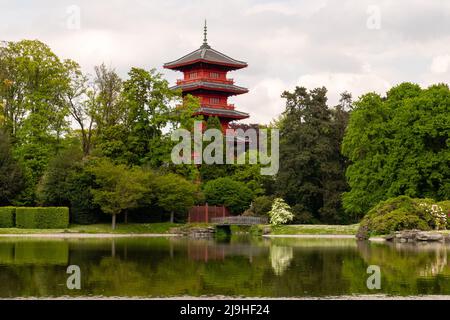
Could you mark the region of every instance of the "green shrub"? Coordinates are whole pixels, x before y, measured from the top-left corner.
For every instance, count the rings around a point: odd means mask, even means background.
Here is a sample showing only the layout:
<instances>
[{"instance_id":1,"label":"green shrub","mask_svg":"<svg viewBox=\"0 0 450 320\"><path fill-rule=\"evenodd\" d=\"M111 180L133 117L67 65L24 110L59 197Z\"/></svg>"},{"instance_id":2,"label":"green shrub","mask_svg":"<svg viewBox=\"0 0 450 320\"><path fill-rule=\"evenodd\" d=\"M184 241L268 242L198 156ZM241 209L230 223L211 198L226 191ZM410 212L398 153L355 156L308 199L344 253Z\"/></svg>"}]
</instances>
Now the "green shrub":
<instances>
[{"instance_id":1,"label":"green shrub","mask_svg":"<svg viewBox=\"0 0 450 320\"><path fill-rule=\"evenodd\" d=\"M444 212L447 216L447 229L450 229L450 200L445 200L447 201L444 201L437 203L443 210Z\"/></svg>"},{"instance_id":2,"label":"green shrub","mask_svg":"<svg viewBox=\"0 0 450 320\"><path fill-rule=\"evenodd\" d=\"M387 234L396 231L411 229L428 230L434 228L435 221L433 217L424 210L424 208L420 206L421 203L432 204L435 202L431 199L413 199L406 196L400 196L398 197L389 199L381 202L369 211L361 221L358 233L358 237L367 238L372 234Z\"/></svg>"},{"instance_id":3,"label":"green shrub","mask_svg":"<svg viewBox=\"0 0 450 320\"><path fill-rule=\"evenodd\" d=\"M255 214L261 216L267 216L269 211L271 210L274 199L273 197L267 196L259 196L254 199L252 204L252 208Z\"/></svg>"},{"instance_id":4,"label":"green shrub","mask_svg":"<svg viewBox=\"0 0 450 320\"><path fill-rule=\"evenodd\" d=\"M0 228L13 228L15 225L15 211L16 211L15 207L0 207Z\"/></svg>"},{"instance_id":5,"label":"green shrub","mask_svg":"<svg viewBox=\"0 0 450 320\"><path fill-rule=\"evenodd\" d=\"M16 209L16 225L18 228L29 229L54 229L67 228L69 224L69 209L65 207L49 207L27 208L23 207Z\"/></svg>"},{"instance_id":6,"label":"green shrub","mask_svg":"<svg viewBox=\"0 0 450 320\"><path fill-rule=\"evenodd\" d=\"M209 181L203 186L206 202L211 205L216 205L220 206L223 205L229 209L234 214L242 214L247 209L248 209L253 197L253 192L243 183L226 177Z\"/></svg>"}]
</instances>

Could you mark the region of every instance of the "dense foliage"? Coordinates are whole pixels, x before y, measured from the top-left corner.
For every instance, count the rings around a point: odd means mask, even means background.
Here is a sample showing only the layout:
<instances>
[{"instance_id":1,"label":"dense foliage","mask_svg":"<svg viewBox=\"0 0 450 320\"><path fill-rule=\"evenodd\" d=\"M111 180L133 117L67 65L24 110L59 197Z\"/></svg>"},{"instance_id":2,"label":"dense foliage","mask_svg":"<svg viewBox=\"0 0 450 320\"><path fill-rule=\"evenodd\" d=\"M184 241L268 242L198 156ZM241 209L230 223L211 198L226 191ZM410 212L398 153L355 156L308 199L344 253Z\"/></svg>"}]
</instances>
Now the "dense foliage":
<instances>
[{"instance_id":1,"label":"dense foliage","mask_svg":"<svg viewBox=\"0 0 450 320\"><path fill-rule=\"evenodd\" d=\"M447 224L446 228L449 229L450 229L450 200L445 200L447 201L442 201L437 203L437 204L441 209L442 207L443 212L447 217Z\"/></svg>"},{"instance_id":2,"label":"dense foliage","mask_svg":"<svg viewBox=\"0 0 450 320\"><path fill-rule=\"evenodd\" d=\"M430 230L438 227L437 223L438 219L428 208L433 208L434 200L430 199L416 199L405 196L398 197L389 199L381 202L371 209L363 219L360 224L360 228L359 232L362 236L366 237L371 234L389 234L390 232L408 229Z\"/></svg>"},{"instance_id":3,"label":"dense foliage","mask_svg":"<svg viewBox=\"0 0 450 320\"><path fill-rule=\"evenodd\" d=\"M198 101L188 96L183 103L183 108L175 110L175 106L181 102L180 92L170 90L167 82L157 71L132 68L124 82L114 70L102 64L96 67L93 77L83 73L75 61L59 59L48 46L39 41L24 40L19 42L3 42L0 48L0 205L23 205L70 206L71 222L88 224L103 219L99 212L114 215L145 207L157 208L181 214L200 196L195 186L181 176L170 174L172 170L194 181L199 175L196 168L183 171L168 165L173 144L170 140L170 131L181 126L189 128L192 123L192 113L198 106ZM159 181L150 183L150 176Z\"/></svg>"},{"instance_id":4,"label":"dense foliage","mask_svg":"<svg viewBox=\"0 0 450 320\"><path fill-rule=\"evenodd\" d=\"M24 186L24 177L22 169L17 161L13 158L11 145L9 141L9 137L0 129L0 205L5 205L12 204L14 200L19 194L22 190Z\"/></svg>"},{"instance_id":5,"label":"dense foliage","mask_svg":"<svg viewBox=\"0 0 450 320\"><path fill-rule=\"evenodd\" d=\"M274 201L273 197L269 196L259 196L254 199L252 203L251 210L255 215L262 216L267 216L272 207L273 201Z\"/></svg>"},{"instance_id":6,"label":"dense foliage","mask_svg":"<svg viewBox=\"0 0 450 320\"><path fill-rule=\"evenodd\" d=\"M239 182L227 177L224 177L209 181L203 186L203 190L206 202L211 205L225 205L233 214L242 214L245 210L249 208L253 195L252 191L243 182Z\"/></svg>"},{"instance_id":7,"label":"dense foliage","mask_svg":"<svg viewBox=\"0 0 450 320\"><path fill-rule=\"evenodd\" d=\"M185 213L191 208L200 197L198 185L191 182L178 175L170 173L172 174L161 175L155 178L154 183L154 187L156 191L156 200L158 206L171 214L170 221L174 223L175 214L178 214L178 218L183 221L185 221L186 217Z\"/></svg>"},{"instance_id":8,"label":"dense foliage","mask_svg":"<svg viewBox=\"0 0 450 320\"><path fill-rule=\"evenodd\" d=\"M340 153L340 147L348 116L345 106L351 103L349 95L343 95L340 105L333 109L328 107L325 88L318 88L308 92L305 88L298 87L292 92L286 92L282 95L286 100L286 108L278 124L280 131L280 169L276 181L277 194L281 195L292 208L295 215L295 222L304 223L310 223L320 221L330 223L343 222L343 212L341 204L341 195L347 188L344 173L346 163L344 158Z\"/></svg>"},{"instance_id":9,"label":"dense foliage","mask_svg":"<svg viewBox=\"0 0 450 320\"><path fill-rule=\"evenodd\" d=\"M342 198L347 213L355 217L360 217L381 200L400 195L405 195L416 198L432 198L438 200L450 199L450 91L447 85L435 85L423 90L418 85L404 83L391 89L385 98L372 92L363 96L356 102L343 143L343 152L351 161L347 173L350 189Z\"/></svg>"},{"instance_id":10,"label":"dense foliage","mask_svg":"<svg viewBox=\"0 0 450 320\"><path fill-rule=\"evenodd\" d=\"M70 223L89 224L112 218L114 226L117 214L127 223L129 216L137 221L160 220L185 221L187 209L195 203L227 206L235 214L268 215L274 198L283 198L292 209L294 223L341 223L356 222L379 201L400 195L444 201L450 198L449 133L450 95L448 86L442 84L423 89L416 85L405 83L391 89L385 98L373 93L365 94L353 104L350 94L344 92L338 106L328 106L325 87L309 91L302 87L282 93L287 105L280 118L269 126L232 124L233 129L280 128L280 170L275 177L261 175L260 165L205 164L197 165L175 165L169 160L174 143L169 137L176 128L193 129L194 120L205 120L205 129L222 129L218 117L203 118L192 114L200 106L197 98L170 89L168 81L154 69L131 68L124 80L114 69L101 64L95 67L92 74L84 73L75 61L59 59L47 45L39 41L24 40L0 43L0 206L49 206L70 208ZM256 150L249 150L238 157L246 157Z\"/></svg>"},{"instance_id":11,"label":"dense foliage","mask_svg":"<svg viewBox=\"0 0 450 320\"><path fill-rule=\"evenodd\" d=\"M98 187L92 189L93 203L99 206L103 212L112 215L112 229L116 228L116 215L124 213L128 210L133 209L139 206L139 202L143 199L147 190L146 186L149 184L150 174L144 171L139 167L126 168L128 166L121 164L117 165L107 159L101 159L94 162L89 170L95 178L95 182Z\"/></svg>"}]
</instances>

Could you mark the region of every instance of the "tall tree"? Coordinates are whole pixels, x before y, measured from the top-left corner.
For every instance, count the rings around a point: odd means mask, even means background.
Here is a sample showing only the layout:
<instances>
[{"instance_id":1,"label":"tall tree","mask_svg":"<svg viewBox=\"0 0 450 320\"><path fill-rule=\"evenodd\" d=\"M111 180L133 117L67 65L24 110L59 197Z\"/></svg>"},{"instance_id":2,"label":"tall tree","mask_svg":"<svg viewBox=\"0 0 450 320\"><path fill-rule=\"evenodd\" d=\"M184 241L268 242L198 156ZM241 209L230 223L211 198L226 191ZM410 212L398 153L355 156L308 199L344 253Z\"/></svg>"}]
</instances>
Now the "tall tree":
<instances>
[{"instance_id":1,"label":"tall tree","mask_svg":"<svg viewBox=\"0 0 450 320\"><path fill-rule=\"evenodd\" d=\"M0 48L0 101L2 101L2 116L5 130L11 138L14 145L14 154L23 165L29 182L28 194L24 197L24 203L34 203L34 187L45 170L49 160L61 146L62 137L69 129L69 124L67 120L68 112L67 106L64 102L63 96L68 88L70 81L66 71L65 65L51 50L48 46L39 41L24 40L17 42L5 42Z\"/></svg>"},{"instance_id":2,"label":"tall tree","mask_svg":"<svg viewBox=\"0 0 450 320\"><path fill-rule=\"evenodd\" d=\"M157 167L170 158L171 143L168 135L164 135L163 129L167 127L173 118L173 103L180 98L180 94L169 89L168 82L158 73L154 70L149 71L133 67L129 73L129 79L124 82L120 98L122 116L118 122L104 130L100 130L98 147L104 155L122 163L138 165L149 164L153 167Z\"/></svg>"},{"instance_id":3,"label":"tall tree","mask_svg":"<svg viewBox=\"0 0 450 320\"><path fill-rule=\"evenodd\" d=\"M339 150L341 133L343 124L341 120L343 110L333 110L327 107L326 88L317 88L308 92L304 87L298 87L292 92L284 92L282 97L286 99L286 109L279 122L280 130L280 169L276 179L277 192L291 205L297 222L310 222L319 221L329 223L341 222L343 214L340 199L341 195L346 189L344 170Z\"/></svg>"},{"instance_id":4,"label":"tall tree","mask_svg":"<svg viewBox=\"0 0 450 320\"><path fill-rule=\"evenodd\" d=\"M163 150L165 143L162 130L169 124L171 114L173 110L172 104L179 98L179 94L171 90L167 81L154 69L148 71L140 68L132 68L129 74L129 78L124 84L123 96L127 109L126 126L129 131L128 140L129 149L141 163L151 163L154 167L161 164L161 157L169 150Z\"/></svg>"},{"instance_id":5,"label":"tall tree","mask_svg":"<svg viewBox=\"0 0 450 320\"><path fill-rule=\"evenodd\" d=\"M46 171L41 180L38 189L38 200L40 204L55 206L71 206L70 193L71 183L70 179L74 172L78 171L82 164L82 160L83 154L81 149L79 143L72 143L64 149L60 150L56 156L51 160Z\"/></svg>"},{"instance_id":6,"label":"tall tree","mask_svg":"<svg viewBox=\"0 0 450 320\"><path fill-rule=\"evenodd\" d=\"M38 41L25 40L18 42L6 42L0 49L0 97L4 104L3 111L6 122L5 126L12 137L25 139L36 138L46 135L52 135L59 138L67 127L66 117L68 113L62 98L62 93L67 90L70 80L67 76L64 63L54 54L48 46Z\"/></svg>"},{"instance_id":7,"label":"tall tree","mask_svg":"<svg viewBox=\"0 0 450 320\"><path fill-rule=\"evenodd\" d=\"M112 127L120 123L123 119L125 115L125 111L123 108L122 99L121 95L123 84L122 80L113 68L109 68L104 64L95 67L95 77L94 82L96 89L96 100L97 104L95 110L94 115L97 126L97 130L101 133L103 129Z\"/></svg>"},{"instance_id":8,"label":"tall tree","mask_svg":"<svg viewBox=\"0 0 450 320\"><path fill-rule=\"evenodd\" d=\"M94 85L90 85L88 76L84 75L81 70L79 65L75 62L68 59L65 63L68 76L71 80L69 86L64 95L65 101L68 107L70 114L79 127L81 137L83 153L85 156L90 154L92 147L92 142L93 138L95 113L98 108L98 98L96 94L96 88Z\"/></svg>"}]
</instances>

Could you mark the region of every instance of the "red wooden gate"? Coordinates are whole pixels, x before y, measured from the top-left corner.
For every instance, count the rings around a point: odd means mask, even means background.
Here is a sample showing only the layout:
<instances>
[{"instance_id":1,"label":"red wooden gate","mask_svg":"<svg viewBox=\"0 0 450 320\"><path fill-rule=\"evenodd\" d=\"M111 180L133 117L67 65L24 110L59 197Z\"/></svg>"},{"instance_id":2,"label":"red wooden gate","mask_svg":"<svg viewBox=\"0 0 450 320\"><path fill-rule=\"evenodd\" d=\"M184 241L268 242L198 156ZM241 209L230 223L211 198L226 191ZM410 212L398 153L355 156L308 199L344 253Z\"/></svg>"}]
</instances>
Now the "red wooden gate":
<instances>
[{"instance_id":1,"label":"red wooden gate","mask_svg":"<svg viewBox=\"0 0 450 320\"><path fill-rule=\"evenodd\" d=\"M230 212L226 207L222 206L210 206L208 204L201 206L196 206L192 207L189 211L188 218L188 223L207 223L211 222L211 219L214 218L225 217L230 216Z\"/></svg>"}]
</instances>

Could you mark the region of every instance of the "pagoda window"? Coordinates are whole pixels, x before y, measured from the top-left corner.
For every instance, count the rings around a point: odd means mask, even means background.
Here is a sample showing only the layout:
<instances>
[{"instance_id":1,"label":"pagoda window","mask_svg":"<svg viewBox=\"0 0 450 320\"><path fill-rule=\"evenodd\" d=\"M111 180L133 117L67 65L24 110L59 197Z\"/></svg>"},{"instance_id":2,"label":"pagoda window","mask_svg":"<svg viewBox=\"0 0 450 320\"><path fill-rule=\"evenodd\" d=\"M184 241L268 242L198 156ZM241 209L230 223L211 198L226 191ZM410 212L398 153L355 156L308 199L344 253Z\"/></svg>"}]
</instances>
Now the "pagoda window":
<instances>
[{"instance_id":1,"label":"pagoda window","mask_svg":"<svg viewBox=\"0 0 450 320\"><path fill-rule=\"evenodd\" d=\"M210 72L210 78L214 79L218 79L219 77L219 73L215 72Z\"/></svg>"},{"instance_id":2,"label":"pagoda window","mask_svg":"<svg viewBox=\"0 0 450 320\"><path fill-rule=\"evenodd\" d=\"M194 79L198 77L198 76L197 72L191 72L190 74L189 72L189 77L190 79Z\"/></svg>"},{"instance_id":3,"label":"pagoda window","mask_svg":"<svg viewBox=\"0 0 450 320\"><path fill-rule=\"evenodd\" d=\"M220 102L220 98L212 97L210 99L210 103L213 104L219 104Z\"/></svg>"}]
</instances>

